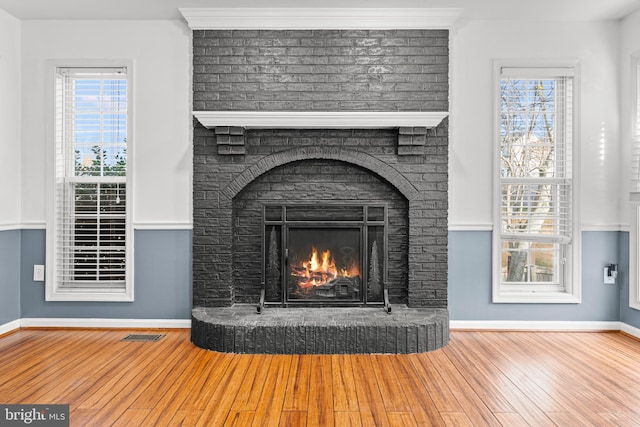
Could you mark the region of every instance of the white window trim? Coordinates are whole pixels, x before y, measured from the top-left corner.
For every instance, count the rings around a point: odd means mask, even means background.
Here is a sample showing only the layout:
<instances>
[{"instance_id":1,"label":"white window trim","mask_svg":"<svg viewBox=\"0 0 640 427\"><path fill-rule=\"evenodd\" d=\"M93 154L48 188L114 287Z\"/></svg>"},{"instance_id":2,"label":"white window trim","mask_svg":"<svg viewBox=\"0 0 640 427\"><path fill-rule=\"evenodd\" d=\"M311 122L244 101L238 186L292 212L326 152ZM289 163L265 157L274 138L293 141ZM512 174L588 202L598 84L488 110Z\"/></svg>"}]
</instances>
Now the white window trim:
<instances>
[{"instance_id":1,"label":"white window trim","mask_svg":"<svg viewBox=\"0 0 640 427\"><path fill-rule=\"evenodd\" d=\"M640 204L636 203L632 203L630 214L632 219L631 222L630 237L629 241L630 251L629 267L630 271L629 286L629 307L640 311L640 272L639 270L640 264L638 260L640 244Z\"/></svg>"},{"instance_id":2,"label":"white window trim","mask_svg":"<svg viewBox=\"0 0 640 427\"><path fill-rule=\"evenodd\" d=\"M631 206L630 212L631 220L631 224L629 244L629 252L630 256L629 263L630 274L629 281L629 307L633 309L640 310L640 260L637 259L640 255L640 195L634 185L630 196ZM631 100L631 110L632 114L631 129L631 150L633 158L636 128L640 112L638 110L640 102L640 51L631 55L631 91L632 95ZM636 176L631 178L635 180Z\"/></svg>"},{"instance_id":3,"label":"white window trim","mask_svg":"<svg viewBox=\"0 0 640 427\"><path fill-rule=\"evenodd\" d=\"M134 188L133 175L134 143L135 139L134 130L134 65L131 59L53 59L46 62L46 80L45 87L47 95L46 110L47 132L46 154L47 192L46 253L45 301L52 301L128 302L134 301L134 258L133 199ZM56 228L54 212L56 189L56 151L55 142L56 120L55 116L56 88L56 70L63 67L75 68L90 67L126 67L128 77L127 134L129 138L127 142L127 175L126 179L127 195L126 217L127 221L127 249L125 287L122 291L104 288L86 288L64 289L59 286L55 279L56 272L55 253L55 236Z\"/></svg>"},{"instance_id":4,"label":"white window trim","mask_svg":"<svg viewBox=\"0 0 640 427\"><path fill-rule=\"evenodd\" d=\"M520 60L496 59L493 63L494 68L493 73L494 78L492 95L494 104L493 113L494 132L493 137L493 156L494 162L492 170L494 187L493 210L492 269L493 273L492 286L492 303L567 303L572 304L581 303L582 294L581 271L581 252L580 205L581 184L580 173L580 128L581 107L580 96L580 64L578 60ZM501 284L501 270L502 248L500 230L501 218L500 214L501 196L499 171L500 165L499 155L500 151L498 144L500 133L500 105L499 96L501 77L501 69L507 67L536 69L565 68L573 68L574 72L573 99L573 121L572 188L572 240L568 256L569 267L565 269L565 275L564 279L565 287L564 291L540 291L526 290L512 291Z\"/></svg>"}]
</instances>

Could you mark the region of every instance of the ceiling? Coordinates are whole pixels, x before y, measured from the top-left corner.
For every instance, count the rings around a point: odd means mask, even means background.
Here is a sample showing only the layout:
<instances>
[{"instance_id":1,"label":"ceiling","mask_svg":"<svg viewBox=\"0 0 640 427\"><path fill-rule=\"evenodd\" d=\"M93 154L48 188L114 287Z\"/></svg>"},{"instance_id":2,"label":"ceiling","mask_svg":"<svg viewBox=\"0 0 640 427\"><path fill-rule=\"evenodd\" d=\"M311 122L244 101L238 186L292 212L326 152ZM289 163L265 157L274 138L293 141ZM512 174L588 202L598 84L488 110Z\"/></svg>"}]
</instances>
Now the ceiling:
<instances>
[{"instance_id":1,"label":"ceiling","mask_svg":"<svg viewBox=\"0 0 640 427\"><path fill-rule=\"evenodd\" d=\"M321 2L306 0L270 0L268 8L289 7L336 7L379 8L389 7L400 8L408 7L463 8L461 19L542 21L586 21L615 20L623 18L630 13L640 9L640 0L394 0L325 0ZM88 20L137 20L182 19L177 8L188 7L265 7L262 0L0 0L0 8L21 20L77 19Z\"/></svg>"}]
</instances>

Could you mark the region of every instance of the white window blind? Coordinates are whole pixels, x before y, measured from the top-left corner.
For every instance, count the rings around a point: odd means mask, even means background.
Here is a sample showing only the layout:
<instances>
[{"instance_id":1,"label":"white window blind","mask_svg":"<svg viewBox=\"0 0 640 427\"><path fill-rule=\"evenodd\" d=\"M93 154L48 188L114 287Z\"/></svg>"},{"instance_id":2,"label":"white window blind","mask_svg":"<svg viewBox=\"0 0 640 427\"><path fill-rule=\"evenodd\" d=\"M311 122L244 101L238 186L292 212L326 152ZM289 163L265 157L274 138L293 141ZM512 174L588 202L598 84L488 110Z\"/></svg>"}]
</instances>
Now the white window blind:
<instances>
[{"instance_id":1,"label":"white window blind","mask_svg":"<svg viewBox=\"0 0 640 427\"><path fill-rule=\"evenodd\" d=\"M632 57L631 87L632 85L632 114L631 175L631 183L630 200L632 203L632 225L630 239L630 256L629 267L630 271L629 290L629 306L640 311L640 195L640 53L636 53Z\"/></svg>"},{"instance_id":2,"label":"white window blind","mask_svg":"<svg viewBox=\"0 0 640 427\"><path fill-rule=\"evenodd\" d=\"M550 285L558 288L563 286L563 270L566 259L566 246L572 242L572 182L573 72L571 68L502 68L500 82L499 185L501 258L501 283L518 285L527 284Z\"/></svg>"},{"instance_id":3,"label":"white window blind","mask_svg":"<svg viewBox=\"0 0 640 427\"><path fill-rule=\"evenodd\" d=\"M55 281L58 290L93 290L103 292L121 292L126 288L127 255L129 235L127 220L127 92L128 88L126 68L58 68L56 75L56 187L54 216L55 228Z\"/></svg>"}]
</instances>

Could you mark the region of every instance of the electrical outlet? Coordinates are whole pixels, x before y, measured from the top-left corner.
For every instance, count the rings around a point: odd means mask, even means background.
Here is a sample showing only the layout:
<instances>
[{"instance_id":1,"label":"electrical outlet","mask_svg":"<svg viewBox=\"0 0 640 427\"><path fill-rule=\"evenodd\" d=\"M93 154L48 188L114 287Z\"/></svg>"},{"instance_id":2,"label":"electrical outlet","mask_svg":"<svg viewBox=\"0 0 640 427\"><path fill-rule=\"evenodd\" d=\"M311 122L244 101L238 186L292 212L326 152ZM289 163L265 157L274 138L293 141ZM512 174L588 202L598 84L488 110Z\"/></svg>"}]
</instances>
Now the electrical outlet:
<instances>
[{"instance_id":1,"label":"electrical outlet","mask_svg":"<svg viewBox=\"0 0 640 427\"><path fill-rule=\"evenodd\" d=\"M615 284L616 277L614 275L610 274L609 268L605 266L604 271L604 284Z\"/></svg>"},{"instance_id":2,"label":"electrical outlet","mask_svg":"<svg viewBox=\"0 0 640 427\"><path fill-rule=\"evenodd\" d=\"M45 279L45 266L43 265L34 265L33 274L33 281L44 281Z\"/></svg>"}]
</instances>

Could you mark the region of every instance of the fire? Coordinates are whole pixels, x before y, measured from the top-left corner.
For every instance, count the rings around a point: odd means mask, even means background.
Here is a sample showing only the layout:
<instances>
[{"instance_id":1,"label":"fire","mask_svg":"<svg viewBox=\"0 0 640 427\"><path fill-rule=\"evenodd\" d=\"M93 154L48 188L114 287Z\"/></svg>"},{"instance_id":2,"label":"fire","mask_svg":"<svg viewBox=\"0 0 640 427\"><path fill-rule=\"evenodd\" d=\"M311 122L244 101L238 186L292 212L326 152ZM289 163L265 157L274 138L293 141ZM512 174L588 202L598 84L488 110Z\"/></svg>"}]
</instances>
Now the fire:
<instances>
[{"instance_id":1,"label":"fire","mask_svg":"<svg viewBox=\"0 0 640 427\"><path fill-rule=\"evenodd\" d=\"M334 258L329 250L319 253L316 247L313 245L309 260L301 262L298 267L294 266L292 274L299 277L298 286L303 289L307 289L316 286L321 286L326 284L337 277L353 277L361 275L359 269L355 261L348 266L338 269L335 262Z\"/></svg>"},{"instance_id":2,"label":"fire","mask_svg":"<svg viewBox=\"0 0 640 427\"><path fill-rule=\"evenodd\" d=\"M315 273L320 272L329 275L337 276L337 271L334 260L329 250L322 252L322 260L323 261L319 262L318 257L318 252L316 248L312 246L312 252L310 260L302 263L303 267L305 268L308 273Z\"/></svg>"}]
</instances>

